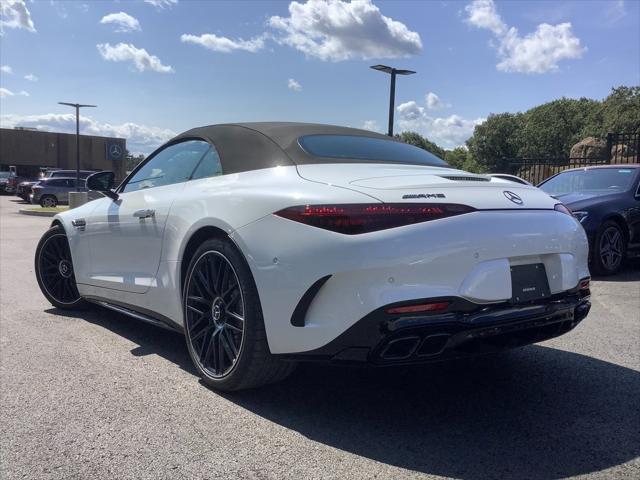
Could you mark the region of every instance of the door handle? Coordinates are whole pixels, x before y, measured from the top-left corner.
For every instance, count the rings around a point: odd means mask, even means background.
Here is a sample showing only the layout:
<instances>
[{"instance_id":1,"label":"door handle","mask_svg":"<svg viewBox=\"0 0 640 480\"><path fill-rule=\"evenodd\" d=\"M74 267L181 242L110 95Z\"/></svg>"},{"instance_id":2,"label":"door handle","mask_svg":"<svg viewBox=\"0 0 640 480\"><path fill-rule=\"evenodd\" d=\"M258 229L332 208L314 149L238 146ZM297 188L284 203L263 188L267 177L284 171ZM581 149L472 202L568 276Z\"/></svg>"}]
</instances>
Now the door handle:
<instances>
[{"instance_id":1,"label":"door handle","mask_svg":"<svg viewBox=\"0 0 640 480\"><path fill-rule=\"evenodd\" d=\"M134 217L142 219L153 217L155 216L155 210L149 209L142 209L144 210L139 210L134 212L133 215Z\"/></svg>"}]
</instances>

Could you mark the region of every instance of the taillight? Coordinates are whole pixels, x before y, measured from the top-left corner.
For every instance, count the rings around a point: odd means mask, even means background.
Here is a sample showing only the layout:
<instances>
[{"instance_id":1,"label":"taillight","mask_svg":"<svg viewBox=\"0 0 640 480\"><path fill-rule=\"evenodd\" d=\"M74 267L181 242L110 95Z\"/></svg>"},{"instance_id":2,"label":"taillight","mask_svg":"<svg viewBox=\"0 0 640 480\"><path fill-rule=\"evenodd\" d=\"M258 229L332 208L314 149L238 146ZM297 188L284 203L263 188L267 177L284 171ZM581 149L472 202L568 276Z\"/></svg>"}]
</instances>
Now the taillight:
<instances>
[{"instance_id":1,"label":"taillight","mask_svg":"<svg viewBox=\"0 0 640 480\"><path fill-rule=\"evenodd\" d=\"M434 312L443 311L447 309L450 303L447 302L438 302L434 303L430 303L410 305L390 308L386 309L386 312L390 314L404 314L413 313Z\"/></svg>"},{"instance_id":2,"label":"taillight","mask_svg":"<svg viewBox=\"0 0 640 480\"><path fill-rule=\"evenodd\" d=\"M472 207L456 204L414 204L393 203L389 204L349 204L311 205L293 206L274 213L276 215L291 220L343 234L353 235L388 229L418 223L445 218L475 211Z\"/></svg>"},{"instance_id":3,"label":"taillight","mask_svg":"<svg viewBox=\"0 0 640 480\"><path fill-rule=\"evenodd\" d=\"M570 215L574 216L570 209L563 204L561 203L557 203L559 204L555 204L554 209L556 211Z\"/></svg>"}]
</instances>

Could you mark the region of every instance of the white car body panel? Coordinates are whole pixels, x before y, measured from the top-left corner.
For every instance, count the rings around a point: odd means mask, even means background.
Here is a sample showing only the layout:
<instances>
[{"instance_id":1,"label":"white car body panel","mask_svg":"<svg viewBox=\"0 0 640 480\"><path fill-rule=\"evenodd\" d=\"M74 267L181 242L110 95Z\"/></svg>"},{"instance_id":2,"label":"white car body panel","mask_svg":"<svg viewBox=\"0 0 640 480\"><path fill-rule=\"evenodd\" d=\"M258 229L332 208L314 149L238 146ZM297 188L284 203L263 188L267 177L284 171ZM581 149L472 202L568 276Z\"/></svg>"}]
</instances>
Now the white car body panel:
<instances>
[{"instance_id":1,"label":"white car body panel","mask_svg":"<svg viewBox=\"0 0 640 480\"><path fill-rule=\"evenodd\" d=\"M237 245L251 269L260 298L269 347L272 353L304 353L323 347L368 314L391 303L439 297L459 297L481 305L507 301L512 297L510 268L515 265L544 263L551 294L576 288L580 280L589 276L587 265L588 245L584 230L572 216L554 210L557 201L536 188L447 168L378 163L359 164L341 163L273 167L195 180L122 194L117 202L105 197L56 216L68 235L79 294L89 299L130 305L183 326L182 293L183 256L191 237L205 227L221 230ZM302 224L273 214L278 211L295 205L369 203L448 203L468 205L479 211L360 235L346 235ZM324 276L331 276L312 301L306 313L304 327L293 326L290 319L297 304L312 284ZM132 213L145 209L155 210L155 217L138 219ZM504 191L515 192L522 200L522 205L510 201ZM85 228L74 227L73 220L85 220Z\"/></svg>"}]
</instances>

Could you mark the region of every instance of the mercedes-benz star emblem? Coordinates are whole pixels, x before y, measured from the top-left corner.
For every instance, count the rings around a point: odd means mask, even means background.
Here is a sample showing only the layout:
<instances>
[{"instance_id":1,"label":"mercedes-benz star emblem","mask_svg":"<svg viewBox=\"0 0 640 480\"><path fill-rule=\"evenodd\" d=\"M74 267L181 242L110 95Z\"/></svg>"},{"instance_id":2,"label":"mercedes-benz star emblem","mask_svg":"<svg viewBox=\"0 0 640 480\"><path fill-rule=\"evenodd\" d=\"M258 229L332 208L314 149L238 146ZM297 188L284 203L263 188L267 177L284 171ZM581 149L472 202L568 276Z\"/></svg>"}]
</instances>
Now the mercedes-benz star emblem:
<instances>
[{"instance_id":1,"label":"mercedes-benz star emblem","mask_svg":"<svg viewBox=\"0 0 640 480\"><path fill-rule=\"evenodd\" d=\"M110 155L115 158L119 158L122 154L122 150L120 146L116 144L114 144L110 146Z\"/></svg>"},{"instance_id":2,"label":"mercedes-benz star emblem","mask_svg":"<svg viewBox=\"0 0 640 480\"><path fill-rule=\"evenodd\" d=\"M522 205L523 201L520 196L510 191L504 191L503 193L506 198L512 202L518 205Z\"/></svg>"}]
</instances>

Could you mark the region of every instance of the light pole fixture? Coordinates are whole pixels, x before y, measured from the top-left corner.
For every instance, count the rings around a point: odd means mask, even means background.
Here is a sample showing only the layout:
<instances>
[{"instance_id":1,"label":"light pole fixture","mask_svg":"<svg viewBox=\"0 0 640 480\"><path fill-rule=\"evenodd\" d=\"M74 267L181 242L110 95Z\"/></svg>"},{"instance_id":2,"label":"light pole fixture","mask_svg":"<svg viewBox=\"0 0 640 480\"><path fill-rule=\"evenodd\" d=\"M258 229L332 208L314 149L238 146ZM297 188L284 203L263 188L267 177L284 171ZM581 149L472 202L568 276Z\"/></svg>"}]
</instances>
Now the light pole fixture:
<instances>
[{"instance_id":1,"label":"light pole fixture","mask_svg":"<svg viewBox=\"0 0 640 480\"><path fill-rule=\"evenodd\" d=\"M79 143L80 139L79 126L79 112L80 108L87 107L96 107L96 105L81 104L75 103L62 102L58 102L59 104L74 107L76 112L76 191L79 192L80 190L80 147Z\"/></svg>"},{"instance_id":2,"label":"light pole fixture","mask_svg":"<svg viewBox=\"0 0 640 480\"><path fill-rule=\"evenodd\" d=\"M388 136L393 136L394 106L395 100L395 87L396 75L409 75L417 73L410 70L398 69L384 65L375 65L370 67L371 68L391 75L389 111Z\"/></svg>"}]
</instances>

